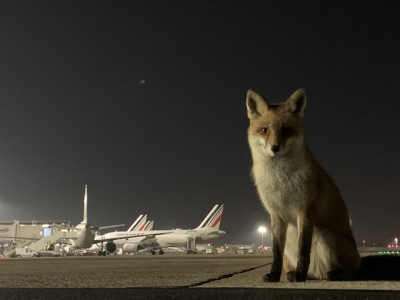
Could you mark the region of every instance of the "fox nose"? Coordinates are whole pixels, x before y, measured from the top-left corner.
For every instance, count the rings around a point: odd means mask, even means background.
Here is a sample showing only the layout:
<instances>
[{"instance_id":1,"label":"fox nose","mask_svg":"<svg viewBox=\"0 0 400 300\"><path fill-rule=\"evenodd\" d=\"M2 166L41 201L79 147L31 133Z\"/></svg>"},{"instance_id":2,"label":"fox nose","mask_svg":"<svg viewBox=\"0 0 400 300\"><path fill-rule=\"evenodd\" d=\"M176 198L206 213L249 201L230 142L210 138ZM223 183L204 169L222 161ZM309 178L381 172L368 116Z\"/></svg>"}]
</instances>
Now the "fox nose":
<instances>
[{"instance_id":1,"label":"fox nose","mask_svg":"<svg viewBox=\"0 0 400 300\"><path fill-rule=\"evenodd\" d=\"M271 147L271 151L274 153L275 153L279 152L280 148L279 145L274 145Z\"/></svg>"}]
</instances>

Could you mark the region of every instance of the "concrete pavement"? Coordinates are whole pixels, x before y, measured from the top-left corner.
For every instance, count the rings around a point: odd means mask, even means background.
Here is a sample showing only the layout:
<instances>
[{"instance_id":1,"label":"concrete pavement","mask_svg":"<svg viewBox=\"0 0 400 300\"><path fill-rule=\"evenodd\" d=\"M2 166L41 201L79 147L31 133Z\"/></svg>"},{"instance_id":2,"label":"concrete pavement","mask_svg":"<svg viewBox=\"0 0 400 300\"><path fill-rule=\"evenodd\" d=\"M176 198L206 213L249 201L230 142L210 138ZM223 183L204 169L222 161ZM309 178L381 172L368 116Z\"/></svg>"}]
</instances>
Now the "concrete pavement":
<instances>
[{"instance_id":1,"label":"concrete pavement","mask_svg":"<svg viewBox=\"0 0 400 300\"><path fill-rule=\"evenodd\" d=\"M65 299L114 299L122 298L147 299L263 299L400 299L400 281L365 281L343 282L309 281L305 283L264 283L261 279L262 275L269 271L271 258L265 255L169 255L159 256L142 255L138 256L78 257L52 258L6 259L0 259L0 298L9 299Z\"/></svg>"}]
</instances>

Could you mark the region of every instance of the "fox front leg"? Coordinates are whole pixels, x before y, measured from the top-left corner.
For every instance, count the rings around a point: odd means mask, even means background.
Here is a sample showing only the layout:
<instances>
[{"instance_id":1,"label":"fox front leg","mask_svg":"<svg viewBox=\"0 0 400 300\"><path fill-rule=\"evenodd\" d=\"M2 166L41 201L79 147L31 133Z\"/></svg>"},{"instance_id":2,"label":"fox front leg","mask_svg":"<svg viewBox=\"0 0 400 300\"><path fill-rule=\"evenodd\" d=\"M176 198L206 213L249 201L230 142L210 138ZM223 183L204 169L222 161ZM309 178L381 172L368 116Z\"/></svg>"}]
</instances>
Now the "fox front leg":
<instances>
[{"instance_id":1,"label":"fox front leg","mask_svg":"<svg viewBox=\"0 0 400 300\"><path fill-rule=\"evenodd\" d=\"M287 224L285 223L279 218L275 216L271 215L271 223L273 238L273 260L271 268L271 272L263 276L263 281L268 282L279 282L281 276L283 261L283 254L285 245L287 228Z\"/></svg>"},{"instance_id":2,"label":"fox front leg","mask_svg":"<svg viewBox=\"0 0 400 300\"><path fill-rule=\"evenodd\" d=\"M312 241L313 229L313 225L309 217L305 216L299 216L297 222L299 239L298 240L298 257L296 271L287 273L287 279L291 282L305 282L307 278L308 271L310 263L311 245Z\"/></svg>"}]
</instances>

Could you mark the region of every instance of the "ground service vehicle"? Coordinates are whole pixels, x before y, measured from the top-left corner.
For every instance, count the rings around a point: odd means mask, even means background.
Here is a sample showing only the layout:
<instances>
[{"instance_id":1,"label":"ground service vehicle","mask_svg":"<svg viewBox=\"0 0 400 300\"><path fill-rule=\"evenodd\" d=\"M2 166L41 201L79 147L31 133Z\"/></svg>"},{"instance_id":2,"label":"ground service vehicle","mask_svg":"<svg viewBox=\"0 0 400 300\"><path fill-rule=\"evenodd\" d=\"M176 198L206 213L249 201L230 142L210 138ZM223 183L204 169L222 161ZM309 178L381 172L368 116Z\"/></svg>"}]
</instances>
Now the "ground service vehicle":
<instances>
[{"instance_id":1,"label":"ground service vehicle","mask_svg":"<svg viewBox=\"0 0 400 300\"><path fill-rule=\"evenodd\" d=\"M40 255L39 253L35 251L28 247L18 247L20 248L16 248L16 250L15 257L19 258L24 257L39 257Z\"/></svg>"}]
</instances>

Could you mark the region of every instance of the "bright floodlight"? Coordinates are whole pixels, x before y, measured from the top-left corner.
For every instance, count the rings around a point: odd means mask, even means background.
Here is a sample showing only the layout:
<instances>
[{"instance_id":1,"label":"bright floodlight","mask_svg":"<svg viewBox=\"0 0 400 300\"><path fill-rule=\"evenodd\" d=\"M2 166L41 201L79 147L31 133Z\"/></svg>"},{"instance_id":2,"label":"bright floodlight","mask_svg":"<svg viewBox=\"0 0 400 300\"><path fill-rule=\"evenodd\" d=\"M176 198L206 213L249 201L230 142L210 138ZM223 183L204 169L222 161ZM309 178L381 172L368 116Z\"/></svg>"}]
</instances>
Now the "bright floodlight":
<instances>
[{"instance_id":1,"label":"bright floodlight","mask_svg":"<svg viewBox=\"0 0 400 300\"><path fill-rule=\"evenodd\" d=\"M261 225L258 229L258 230L261 234L261 244L262 248L264 246L263 241L263 235L266 231L266 227L262 226Z\"/></svg>"},{"instance_id":2,"label":"bright floodlight","mask_svg":"<svg viewBox=\"0 0 400 300\"><path fill-rule=\"evenodd\" d=\"M262 226L261 225L258 229L259 232L261 233L265 233L266 231L266 227Z\"/></svg>"}]
</instances>

